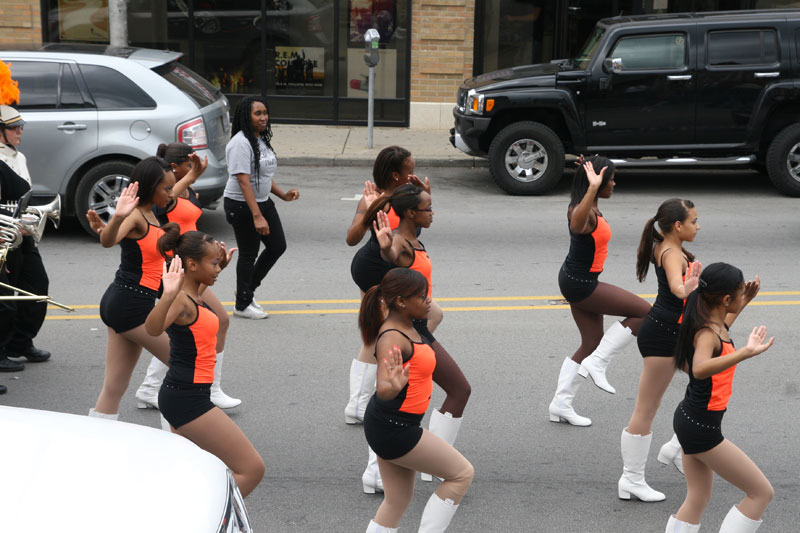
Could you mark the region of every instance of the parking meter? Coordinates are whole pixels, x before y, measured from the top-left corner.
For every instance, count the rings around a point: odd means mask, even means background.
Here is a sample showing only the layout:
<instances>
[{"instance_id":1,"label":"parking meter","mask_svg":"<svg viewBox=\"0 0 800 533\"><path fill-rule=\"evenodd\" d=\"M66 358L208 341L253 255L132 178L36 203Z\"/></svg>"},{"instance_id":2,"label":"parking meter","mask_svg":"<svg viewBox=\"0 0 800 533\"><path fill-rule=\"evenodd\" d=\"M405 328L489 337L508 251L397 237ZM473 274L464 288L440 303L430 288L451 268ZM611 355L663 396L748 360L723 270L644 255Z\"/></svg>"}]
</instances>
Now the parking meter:
<instances>
[{"instance_id":1,"label":"parking meter","mask_svg":"<svg viewBox=\"0 0 800 533\"><path fill-rule=\"evenodd\" d=\"M364 36L365 48L364 60L368 67L374 67L378 65L379 59L378 51L379 47L379 41L380 37L379 32L375 29L368 29Z\"/></svg>"}]
</instances>

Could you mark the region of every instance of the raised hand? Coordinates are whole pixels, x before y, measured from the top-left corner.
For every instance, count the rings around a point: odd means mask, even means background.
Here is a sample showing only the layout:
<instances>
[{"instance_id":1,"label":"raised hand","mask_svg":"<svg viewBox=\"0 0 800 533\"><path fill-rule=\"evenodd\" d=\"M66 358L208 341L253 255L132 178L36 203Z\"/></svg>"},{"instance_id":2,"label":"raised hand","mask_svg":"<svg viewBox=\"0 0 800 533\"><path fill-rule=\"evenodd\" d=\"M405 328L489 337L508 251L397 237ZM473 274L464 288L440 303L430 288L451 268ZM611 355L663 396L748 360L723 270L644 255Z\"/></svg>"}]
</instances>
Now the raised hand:
<instances>
[{"instance_id":1,"label":"raised hand","mask_svg":"<svg viewBox=\"0 0 800 533\"><path fill-rule=\"evenodd\" d=\"M163 294L166 296L172 296L177 294L180 290L183 284L183 280L184 274L180 257L176 255L172 260L168 269L166 262L164 262L162 276Z\"/></svg>"},{"instance_id":2,"label":"raised hand","mask_svg":"<svg viewBox=\"0 0 800 533\"><path fill-rule=\"evenodd\" d=\"M393 234L389 223L388 216L384 211L378 211L376 214L376 218L373 222L373 226L379 245L382 250L386 250L391 248L393 240Z\"/></svg>"},{"instance_id":3,"label":"raised hand","mask_svg":"<svg viewBox=\"0 0 800 533\"><path fill-rule=\"evenodd\" d=\"M760 290L760 279L758 275L756 275L754 280L749 281L745 282L744 292L743 297L745 302L749 303L758 293Z\"/></svg>"},{"instance_id":4,"label":"raised hand","mask_svg":"<svg viewBox=\"0 0 800 533\"><path fill-rule=\"evenodd\" d=\"M139 186L137 181L127 186L121 193L117 201L116 206L115 215L124 218L128 216L135 208L138 204L139 200L137 196Z\"/></svg>"},{"instance_id":5,"label":"raised hand","mask_svg":"<svg viewBox=\"0 0 800 533\"><path fill-rule=\"evenodd\" d=\"M86 216L92 230L99 235L101 234L106 225L102 220L95 210L91 209L87 211Z\"/></svg>"},{"instance_id":6,"label":"raised hand","mask_svg":"<svg viewBox=\"0 0 800 533\"><path fill-rule=\"evenodd\" d=\"M206 169L208 165L208 161L207 156L204 156L202 161L196 152L193 152L188 155L188 157L192 164L192 172L197 176L201 175Z\"/></svg>"},{"instance_id":7,"label":"raised hand","mask_svg":"<svg viewBox=\"0 0 800 533\"><path fill-rule=\"evenodd\" d=\"M426 193L430 194L431 190L429 181L428 177L424 177L424 182L417 176L412 173L409 177L409 183L421 187Z\"/></svg>"},{"instance_id":8,"label":"raised hand","mask_svg":"<svg viewBox=\"0 0 800 533\"><path fill-rule=\"evenodd\" d=\"M702 265L698 260L689 264L689 266L685 275L684 284L686 298L693 291L696 289L699 283L700 276L702 269Z\"/></svg>"},{"instance_id":9,"label":"raised hand","mask_svg":"<svg viewBox=\"0 0 800 533\"><path fill-rule=\"evenodd\" d=\"M282 199L287 202L293 201L299 199L300 195L298 189L294 188L289 190L283 195Z\"/></svg>"},{"instance_id":10,"label":"raised hand","mask_svg":"<svg viewBox=\"0 0 800 533\"><path fill-rule=\"evenodd\" d=\"M365 184L362 195L363 197L365 207L368 209L380 196L374 183L370 181L366 181Z\"/></svg>"},{"instance_id":11,"label":"raised hand","mask_svg":"<svg viewBox=\"0 0 800 533\"><path fill-rule=\"evenodd\" d=\"M767 332L766 327L762 325L753 329L748 339L746 347L751 351L750 357L756 356L764 352L771 347L774 341L774 337L772 337L765 343L766 336Z\"/></svg>"},{"instance_id":12,"label":"raised hand","mask_svg":"<svg viewBox=\"0 0 800 533\"><path fill-rule=\"evenodd\" d=\"M593 165L591 161L588 161L583 164L583 166L590 186L599 187L601 185L605 171L607 170L607 166L602 168L599 174L595 173Z\"/></svg>"},{"instance_id":13,"label":"raised hand","mask_svg":"<svg viewBox=\"0 0 800 533\"><path fill-rule=\"evenodd\" d=\"M223 269L228 266L231 260L233 255L239 248L234 248L227 250L224 242L216 241L220 249L220 268Z\"/></svg>"},{"instance_id":14,"label":"raised hand","mask_svg":"<svg viewBox=\"0 0 800 533\"><path fill-rule=\"evenodd\" d=\"M388 374L386 379L391 385L394 390L398 392L402 390L408 382L410 365L403 366L402 352L398 346L394 345L389 351L386 358L383 359L386 366Z\"/></svg>"}]
</instances>

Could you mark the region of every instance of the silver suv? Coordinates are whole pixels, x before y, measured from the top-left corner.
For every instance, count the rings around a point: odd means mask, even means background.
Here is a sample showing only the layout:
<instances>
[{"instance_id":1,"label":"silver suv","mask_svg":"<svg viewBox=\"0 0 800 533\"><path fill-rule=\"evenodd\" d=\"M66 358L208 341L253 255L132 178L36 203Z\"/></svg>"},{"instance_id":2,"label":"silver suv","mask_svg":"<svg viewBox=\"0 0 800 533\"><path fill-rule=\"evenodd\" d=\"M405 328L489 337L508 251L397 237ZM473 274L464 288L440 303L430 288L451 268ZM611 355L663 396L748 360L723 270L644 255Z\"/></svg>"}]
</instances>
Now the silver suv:
<instances>
[{"instance_id":1,"label":"silver suv","mask_svg":"<svg viewBox=\"0 0 800 533\"><path fill-rule=\"evenodd\" d=\"M26 155L36 197L50 197L60 193L64 215L76 215L85 229L91 233L84 215L88 209L95 209L105 220L113 214L117 197L138 160L154 155L160 143L183 142L193 147L200 157L208 156L208 168L194 186L203 205L212 204L222 195L227 177L225 147L230 137L229 103L218 89L178 62L182 53L134 48L76 44L49 44L37 50L0 50L0 59L9 64L13 79L18 82L20 91L19 109L26 123L20 150Z\"/></svg>"}]
</instances>

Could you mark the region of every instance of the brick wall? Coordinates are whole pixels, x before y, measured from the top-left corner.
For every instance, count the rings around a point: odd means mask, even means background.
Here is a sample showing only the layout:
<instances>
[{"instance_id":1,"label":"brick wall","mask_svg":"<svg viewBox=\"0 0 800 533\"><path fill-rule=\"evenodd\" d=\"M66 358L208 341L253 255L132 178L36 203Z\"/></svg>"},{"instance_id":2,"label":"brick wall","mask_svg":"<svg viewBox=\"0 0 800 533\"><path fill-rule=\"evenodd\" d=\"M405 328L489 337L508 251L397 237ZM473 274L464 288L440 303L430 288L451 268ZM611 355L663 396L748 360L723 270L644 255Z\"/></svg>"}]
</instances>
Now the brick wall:
<instances>
[{"instance_id":1,"label":"brick wall","mask_svg":"<svg viewBox=\"0 0 800 533\"><path fill-rule=\"evenodd\" d=\"M454 101L457 89L464 79L472 76L472 70L474 39L475 0L412 0L411 71L411 91L410 98L412 102L450 103Z\"/></svg>"},{"instance_id":2,"label":"brick wall","mask_svg":"<svg viewBox=\"0 0 800 533\"><path fill-rule=\"evenodd\" d=\"M40 5L38 0L21 1L3 0L0 3L0 46L7 44L40 45L42 40Z\"/></svg>"}]
</instances>

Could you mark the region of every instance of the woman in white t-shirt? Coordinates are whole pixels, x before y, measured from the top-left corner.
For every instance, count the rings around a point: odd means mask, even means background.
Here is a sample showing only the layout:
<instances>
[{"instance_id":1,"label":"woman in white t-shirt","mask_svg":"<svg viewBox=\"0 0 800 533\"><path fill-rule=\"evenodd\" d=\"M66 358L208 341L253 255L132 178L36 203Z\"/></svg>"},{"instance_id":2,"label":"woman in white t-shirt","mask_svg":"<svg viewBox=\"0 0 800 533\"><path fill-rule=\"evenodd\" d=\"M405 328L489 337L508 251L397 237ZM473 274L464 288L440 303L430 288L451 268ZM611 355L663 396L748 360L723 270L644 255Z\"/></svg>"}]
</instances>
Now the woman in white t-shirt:
<instances>
[{"instance_id":1,"label":"woman in white t-shirt","mask_svg":"<svg viewBox=\"0 0 800 533\"><path fill-rule=\"evenodd\" d=\"M286 242L279 216L269 192L288 202L298 199L300 194L296 188L284 192L273 180L278 161L270 144L272 134L269 119L269 111L265 101L259 97L244 97L236 107L232 122L232 137L226 148L226 156L229 176L224 193L224 209L227 221L232 225L239 250L236 272L236 298L234 316L255 319L267 318L267 314L255 301L254 292L286 249ZM266 247L259 255L260 243Z\"/></svg>"}]
</instances>

